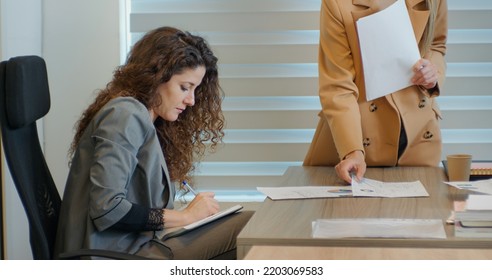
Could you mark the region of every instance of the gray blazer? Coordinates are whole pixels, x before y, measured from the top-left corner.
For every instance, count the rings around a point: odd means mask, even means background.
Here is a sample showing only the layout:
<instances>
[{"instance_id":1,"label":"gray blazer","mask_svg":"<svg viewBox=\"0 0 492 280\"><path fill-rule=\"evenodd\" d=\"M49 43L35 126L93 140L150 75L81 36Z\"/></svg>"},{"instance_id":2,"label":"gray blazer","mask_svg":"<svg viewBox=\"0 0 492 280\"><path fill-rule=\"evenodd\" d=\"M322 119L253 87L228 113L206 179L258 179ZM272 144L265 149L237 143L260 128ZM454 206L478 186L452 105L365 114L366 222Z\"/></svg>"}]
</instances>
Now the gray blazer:
<instances>
[{"instance_id":1,"label":"gray blazer","mask_svg":"<svg viewBox=\"0 0 492 280\"><path fill-rule=\"evenodd\" d=\"M175 190L169 179L168 169L148 109L136 99L128 97L120 97L110 101L97 113L87 128L82 137L73 158L64 193L57 235L55 254L81 248L106 249L134 253L143 245L154 237L154 232L128 232L113 230L109 228L127 214L133 203L152 208L173 208Z\"/></svg>"}]
</instances>

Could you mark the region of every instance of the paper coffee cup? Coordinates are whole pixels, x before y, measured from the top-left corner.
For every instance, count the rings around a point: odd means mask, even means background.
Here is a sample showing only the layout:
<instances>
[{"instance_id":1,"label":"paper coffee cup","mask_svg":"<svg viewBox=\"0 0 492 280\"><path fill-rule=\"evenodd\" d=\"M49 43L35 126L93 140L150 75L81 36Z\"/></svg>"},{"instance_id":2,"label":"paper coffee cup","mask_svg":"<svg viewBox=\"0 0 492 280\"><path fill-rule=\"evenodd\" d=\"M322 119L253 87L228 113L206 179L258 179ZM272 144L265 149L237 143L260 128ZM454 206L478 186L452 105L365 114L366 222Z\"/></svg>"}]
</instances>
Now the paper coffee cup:
<instances>
[{"instance_id":1,"label":"paper coffee cup","mask_svg":"<svg viewBox=\"0 0 492 280\"><path fill-rule=\"evenodd\" d=\"M469 181L470 176L472 156L468 154L455 154L447 156L447 167L448 177L449 181Z\"/></svg>"}]
</instances>

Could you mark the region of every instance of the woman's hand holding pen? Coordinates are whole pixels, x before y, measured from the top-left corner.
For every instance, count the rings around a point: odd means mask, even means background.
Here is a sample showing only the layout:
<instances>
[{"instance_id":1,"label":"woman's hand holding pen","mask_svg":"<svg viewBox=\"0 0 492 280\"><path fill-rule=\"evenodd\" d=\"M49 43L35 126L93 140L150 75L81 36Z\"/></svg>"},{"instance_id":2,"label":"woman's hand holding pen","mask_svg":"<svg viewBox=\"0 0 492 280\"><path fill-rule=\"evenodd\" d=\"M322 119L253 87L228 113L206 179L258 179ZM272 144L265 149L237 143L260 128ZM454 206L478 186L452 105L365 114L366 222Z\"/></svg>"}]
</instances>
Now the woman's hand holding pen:
<instances>
[{"instance_id":1,"label":"woman's hand holding pen","mask_svg":"<svg viewBox=\"0 0 492 280\"><path fill-rule=\"evenodd\" d=\"M212 192L202 192L198 193L193 190L185 181L183 184L195 197L188 205L184 210L180 211L168 209L164 209L164 227L175 227L187 225L217 213L219 210L219 206L218 201L214 198L215 194Z\"/></svg>"},{"instance_id":2,"label":"woman's hand holding pen","mask_svg":"<svg viewBox=\"0 0 492 280\"><path fill-rule=\"evenodd\" d=\"M183 211L187 215L190 220L190 223L194 222L207 217L216 213L219 211L219 206L218 201L214 198L215 194L212 192L199 192L195 197Z\"/></svg>"},{"instance_id":3,"label":"woman's hand holding pen","mask_svg":"<svg viewBox=\"0 0 492 280\"><path fill-rule=\"evenodd\" d=\"M351 173L354 173L357 179L361 180L365 174L366 168L365 158L363 152L358 150L352 152L345 156L343 160L338 164L335 167L338 177L350 184L351 182Z\"/></svg>"},{"instance_id":4,"label":"woman's hand holding pen","mask_svg":"<svg viewBox=\"0 0 492 280\"><path fill-rule=\"evenodd\" d=\"M413 84L423 87L427 89L432 89L437 85L438 77L438 71L436 66L426 59L422 58L413 66L414 75L412 79Z\"/></svg>"},{"instance_id":5,"label":"woman's hand holding pen","mask_svg":"<svg viewBox=\"0 0 492 280\"><path fill-rule=\"evenodd\" d=\"M197 193L186 181L181 182L185 188L189 190L195 197L190 203L184 211L188 212L188 214L191 214L191 218L196 218L196 220L199 220L214 214L219 211L219 206L217 200L214 199L215 194L211 192L207 192Z\"/></svg>"}]
</instances>

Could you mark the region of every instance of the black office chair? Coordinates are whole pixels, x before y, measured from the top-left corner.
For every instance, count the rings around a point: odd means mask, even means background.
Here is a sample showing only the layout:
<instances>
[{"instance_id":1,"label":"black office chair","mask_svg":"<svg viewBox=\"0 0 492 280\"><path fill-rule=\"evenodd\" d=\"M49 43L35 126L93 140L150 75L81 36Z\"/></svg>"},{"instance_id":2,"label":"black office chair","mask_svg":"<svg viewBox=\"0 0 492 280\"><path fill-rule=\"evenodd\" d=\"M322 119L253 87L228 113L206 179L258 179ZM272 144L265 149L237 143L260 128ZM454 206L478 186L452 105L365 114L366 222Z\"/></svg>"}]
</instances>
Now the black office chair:
<instances>
[{"instance_id":1,"label":"black office chair","mask_svg":"<svg viewBox=\"0 0 492 280\"><path fill-rule=\"evenodd\" d=\"M45 60L37 56L21 56L0 63L0 123L4 150L7 163L15 186L18 192L28 218L31 248L34 259L76 259L94 256L113 259L143 259L137 256L118 252L100 250L81 250L74 252L65 253L60 256L53 255L57 226L61 203L61 199L45 160L38 137L36 121L46 115L50 108L50 98Z\"/></svg>"}]
</instances>

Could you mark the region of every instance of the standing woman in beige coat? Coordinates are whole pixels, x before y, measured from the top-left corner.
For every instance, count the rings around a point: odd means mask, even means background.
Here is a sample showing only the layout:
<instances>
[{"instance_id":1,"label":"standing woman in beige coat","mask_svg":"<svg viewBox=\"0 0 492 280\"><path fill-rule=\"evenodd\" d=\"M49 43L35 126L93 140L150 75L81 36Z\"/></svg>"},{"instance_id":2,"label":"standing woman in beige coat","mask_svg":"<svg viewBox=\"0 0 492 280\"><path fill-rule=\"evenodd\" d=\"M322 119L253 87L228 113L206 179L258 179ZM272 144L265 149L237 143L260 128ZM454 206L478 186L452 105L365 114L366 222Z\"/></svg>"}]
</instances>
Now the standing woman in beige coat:
<instances>
[{"instance_id":1,"label":"standing woman in beige coat","mask_svg":"<svg viewBox=\"0 0 492 280\"><path fill-rule=\"evenodd\" d=\"M372 101L366 101L362 63L355 22L360 18L382 10L393 4L396 0L323 0L321 7L319 59L319 93L322 109L319 122L311 145L304 161L304 165L314 165L335 166L338 176L347 182L351 182L350 173L355 173L360 180L366 171L366 166L437 166L441 158L442 143L439 122L441 116L435 98L439 95L445 76L446 63L444 58L446 50L447 30L447 0L405 0L422 58L413 67L414 75L411 86Z\"/></svg>"}]
</instances>

